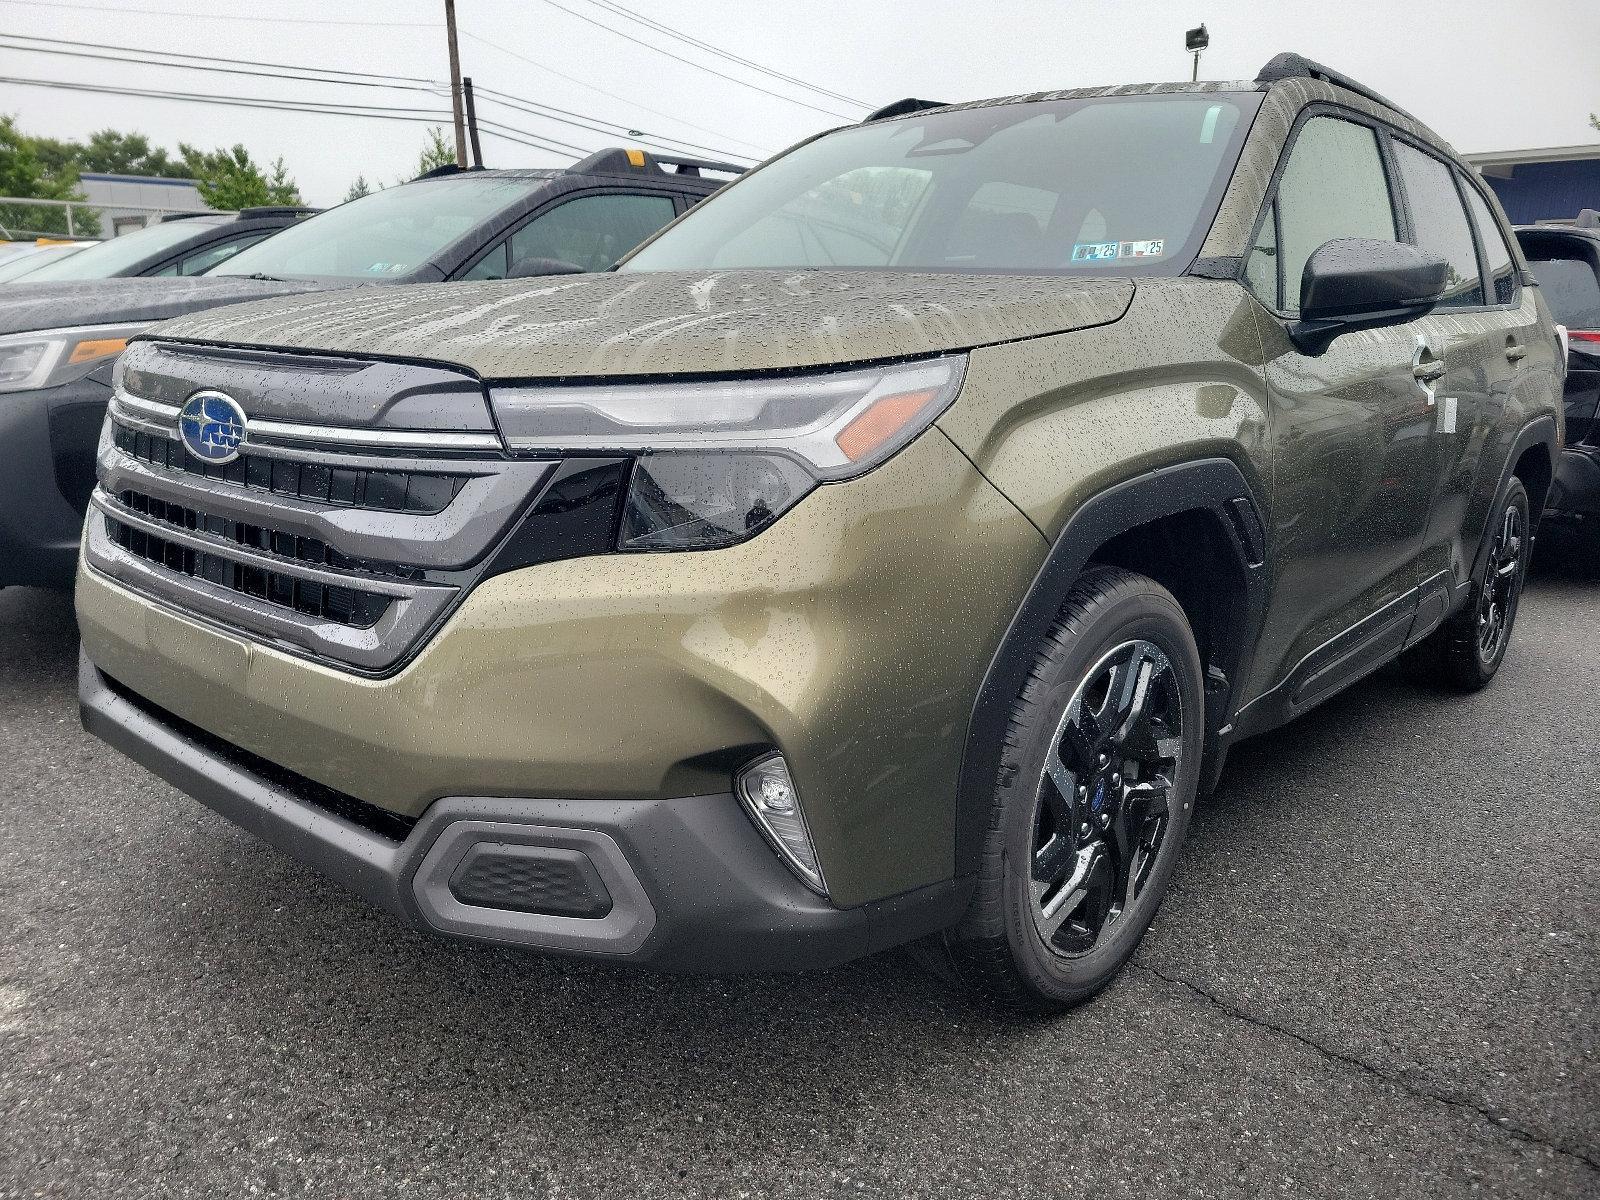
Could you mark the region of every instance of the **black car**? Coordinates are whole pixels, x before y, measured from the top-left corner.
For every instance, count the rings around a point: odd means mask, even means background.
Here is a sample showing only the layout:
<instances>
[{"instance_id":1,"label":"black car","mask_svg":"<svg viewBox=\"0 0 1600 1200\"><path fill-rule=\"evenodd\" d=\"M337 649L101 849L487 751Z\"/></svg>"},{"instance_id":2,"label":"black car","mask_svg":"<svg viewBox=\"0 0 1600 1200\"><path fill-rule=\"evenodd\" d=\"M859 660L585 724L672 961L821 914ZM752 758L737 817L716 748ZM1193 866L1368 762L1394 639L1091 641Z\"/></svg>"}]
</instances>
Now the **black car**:
<instances>
[{"instance_id":1,"label":"black car","mask_svg":"<svg viewBox=\"0 0 1600 1200\"><path fill-rule=\"evenodd\" d=\"M250 208L234 213L172 213L155 224L116 237L28 272L26 283L62 283L137 276L194 276L204 274L236 253L320 210L306 207L279 206Z\"/></svg>"},{"instance_id":2,"label":"black car","mask_svg":"<svg viewBox=\"0 0 1600 1200\"><path fill-rule=\"evenodd\" d=\"M1544 530L1559 549L1565 545L1600 551L1600 228L1571 225L1523 226L1514 230L1555 320L1566 327L1569 344L1564 399L1567 443L1559 459L1545 514Z\"/></svg>"},{"instance_id":3,"label":"black car","mask_svg":"<svg viewBox=\"0 0 1600 1200\"><path fill-rule=\"evenodd\" d=\"M603 269L726 181L704 173L738 174L737 167L698 160L658 157L635 149L600 151L565 170L463 170L447 168L308 217L235 254L203 276L130 278L71 283L19 283L0 291L0 587L16 584L65 588L71 583L82 516L94 483L95 449L110 391L111 367L129 337L157 320L247 300L358 285L493 279Z\"/></svg>"}]
</instances>

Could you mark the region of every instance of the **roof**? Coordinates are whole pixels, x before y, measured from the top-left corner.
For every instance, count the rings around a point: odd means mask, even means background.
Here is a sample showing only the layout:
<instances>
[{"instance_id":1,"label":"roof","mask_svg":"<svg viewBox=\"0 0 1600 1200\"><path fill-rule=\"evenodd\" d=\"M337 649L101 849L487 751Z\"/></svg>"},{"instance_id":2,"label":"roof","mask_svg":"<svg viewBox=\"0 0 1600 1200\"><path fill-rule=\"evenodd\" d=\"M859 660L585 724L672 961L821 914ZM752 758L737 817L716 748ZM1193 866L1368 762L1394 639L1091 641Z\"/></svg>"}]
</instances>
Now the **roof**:
<instances>
[{"instance_id":1,"label":"roof","mask_svg":"<svg viewBox=\"0 0 1600 1200\"><path fill-rule=\"evenodd\" d=\"M1588 144L1519 150L1491 151L1462 154L1463 158L1477 167L1513 166L1535 163L1600 160L1600 144Z\"/></svg>"},{"instance_id":2,"label":"roof","mask_svg":"<svg viewBox=\"0 0 1600 1200\"><path fill-rule=\"evenodd\" d=\"M79 179L100 182L171 186L193 188L197 187L197 183L194 179L110 173L80 172Z\"/></svg>"}]
</instances>

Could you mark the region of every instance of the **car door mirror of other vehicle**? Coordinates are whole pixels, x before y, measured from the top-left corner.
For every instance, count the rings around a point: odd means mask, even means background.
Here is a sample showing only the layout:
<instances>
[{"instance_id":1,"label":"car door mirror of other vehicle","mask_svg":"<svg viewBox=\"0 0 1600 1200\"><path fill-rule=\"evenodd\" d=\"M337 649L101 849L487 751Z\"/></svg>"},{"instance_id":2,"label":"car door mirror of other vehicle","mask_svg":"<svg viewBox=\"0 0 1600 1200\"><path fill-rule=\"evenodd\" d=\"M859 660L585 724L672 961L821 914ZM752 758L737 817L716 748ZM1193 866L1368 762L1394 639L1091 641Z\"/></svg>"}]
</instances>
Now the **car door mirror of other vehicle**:
<instances>
[{"instance_id":1,"label":"car door mirror of other vehicle","mask_svg":"<svg viewBox=\"0 0 1600 1200\"><path fill-rule=\"evenodd\" d=\"M1427 314L1443 295L1449 270L1445 259L1404 243L1362 238L1338 238L1323 243L1308 257L1302 276L1299 320L1290 324L1289 336L1303 353L1319 354L1342 332L1404 322Z\"/></svg>"},{"instance_id":2,"label":"car door mirror of other vehicle","mask_svg":"<svg viewBox=\"0 0 1600 1200\"><path fill-rule=\"evenodd\" d=\"M547 275L585 273L585 268L574 263L552 258L531 256L517 259L509 268L506 278L527 278Z\"/></svg>"}]
</instances>

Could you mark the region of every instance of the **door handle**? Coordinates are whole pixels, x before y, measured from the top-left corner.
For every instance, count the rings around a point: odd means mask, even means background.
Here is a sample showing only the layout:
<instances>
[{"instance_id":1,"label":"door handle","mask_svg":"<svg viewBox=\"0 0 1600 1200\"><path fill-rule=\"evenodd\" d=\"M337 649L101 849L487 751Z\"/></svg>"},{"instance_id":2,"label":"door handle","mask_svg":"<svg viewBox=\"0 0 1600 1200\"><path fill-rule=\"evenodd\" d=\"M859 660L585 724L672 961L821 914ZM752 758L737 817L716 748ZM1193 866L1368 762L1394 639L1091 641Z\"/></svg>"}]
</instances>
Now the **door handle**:
<instances>
[{"instance_id":1,"label":"door handle","mask_svg":"<svg viewBox=\"0 0 1600 1200\"><path fill-rule=\"evenodd\" d=\"M1505 350L1505 355L1508 360L1514 362L1519 360L1525 356L1527 352L1523 345L1514 343L1509 343Z\"/></svg>"},{"instance_id":2,"label":"door handle","mask_svg":"<svg viewBox=\"0 0 1600 1200\"><path fill-rule=\"evenodd\" d=\"M1412 371L1414 378L1425 383L1437 380L1444 376L1447 368L1443 361L1433 360L1426 362L1420 362L1413 366Z\"/></svg>"}]
</instances>

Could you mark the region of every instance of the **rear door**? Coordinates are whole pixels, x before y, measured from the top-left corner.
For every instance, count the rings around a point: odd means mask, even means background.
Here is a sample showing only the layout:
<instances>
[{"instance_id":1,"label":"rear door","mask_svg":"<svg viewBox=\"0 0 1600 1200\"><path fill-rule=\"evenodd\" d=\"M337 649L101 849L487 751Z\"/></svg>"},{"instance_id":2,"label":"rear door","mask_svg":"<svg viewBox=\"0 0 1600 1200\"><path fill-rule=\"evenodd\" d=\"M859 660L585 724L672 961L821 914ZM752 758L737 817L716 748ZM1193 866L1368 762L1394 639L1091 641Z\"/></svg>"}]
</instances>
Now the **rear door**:
<instances>
[{"instance_id":1,"label":"rear door","mask_svg":"<svg viewBox=\"0 0 1600 1200\"><path fill-rule=\"evenodd\" d=\"M1482 198L1455 167L1429 149L1395 134L1388 139L1406 210L1408 242L1445 259L1449 269L1444 297L1429 315L1414 323L1421 355L1444 368L1438 380L1425 380L1434 452L1431 514L1420 566L1422 593L1414 641L1444 618L1456 591L1467 584L1500 477L1506 448L1496 436L1516 385L1529 339L1539 337L1537 305L1530 298L1524 303L1503 237L1491 218L1494 239L1486 243L1468 207L1473 199L1488 214Z\"/></svg>"},{"instance_id":2,"label":"rear door","mask_svg":"<svg viewBox=\"0 0 1600 1200\"><path fill-rule=\"evenodd\" d=\"M1276 319L1263 323L1273 448L1272 597L1262 635L1255 688L1283 687L1290 714L1311 704L1403 643L1414 609L1420 555L1432 501L1435 467L1432 409L1414 369L1428 366L1414 323L1343 333L1318 355L1303 354L1287 337L1286 326L1298 318L1301 274L1312 251L1331 238L1399 239L1403 229L1401 211L1386 170L1378 126L1337 108L1302 116L1245 266L1245 283Z\"/></svg>"}]
</instances>

